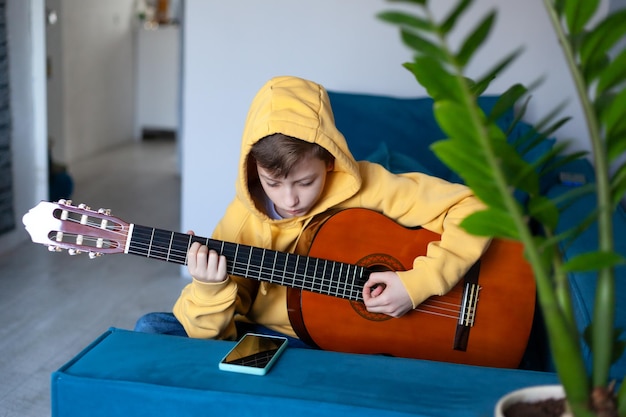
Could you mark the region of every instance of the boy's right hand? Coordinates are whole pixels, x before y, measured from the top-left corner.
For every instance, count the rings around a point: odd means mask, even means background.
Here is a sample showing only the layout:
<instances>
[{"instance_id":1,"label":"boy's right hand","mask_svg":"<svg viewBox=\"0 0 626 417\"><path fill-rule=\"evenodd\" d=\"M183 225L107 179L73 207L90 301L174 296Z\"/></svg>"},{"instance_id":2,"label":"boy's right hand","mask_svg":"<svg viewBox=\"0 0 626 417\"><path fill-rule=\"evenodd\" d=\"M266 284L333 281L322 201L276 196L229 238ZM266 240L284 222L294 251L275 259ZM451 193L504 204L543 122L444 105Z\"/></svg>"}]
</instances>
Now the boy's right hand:
<instances>
[{"instance_id":1,"label":"boy's right hand","mask_svg":"<svg viewBox=\"0 0 626 417\"><path fill-rule=\"evenodd\" d=\"M187 267L189 272L194 279L205 282L216 283L225 281L228 277L227 272L227 261L225 256L219 255L215 250L211 250L205 245L203 245L198 242L194 242L190 247L187 256ZM186 232L191 235L195 235L193 231Z\"/></svg>"}]
</instances>

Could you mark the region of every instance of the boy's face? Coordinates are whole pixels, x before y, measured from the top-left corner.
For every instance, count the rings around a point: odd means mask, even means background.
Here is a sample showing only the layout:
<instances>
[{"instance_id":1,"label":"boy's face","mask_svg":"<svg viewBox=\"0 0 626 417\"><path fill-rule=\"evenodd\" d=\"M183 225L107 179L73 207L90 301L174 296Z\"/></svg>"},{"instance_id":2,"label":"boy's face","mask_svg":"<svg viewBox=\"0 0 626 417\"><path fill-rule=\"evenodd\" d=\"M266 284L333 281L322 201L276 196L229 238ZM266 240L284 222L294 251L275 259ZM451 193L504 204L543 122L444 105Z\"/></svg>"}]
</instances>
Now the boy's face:
<instances>
[{"instance_id":1,"label":"boy's face","mask_svg":"<svg viewBox=\"0 0 626 417\"><path fill-rule=\"evenodd\" d=\"M290 218L302 216L308 213L318 200L323 192L327 173L333 169L333 165L329 166L319 158L313 157L305 157L294 166L286 177L277 178L257 164L257 169L261 185L266 194L274 204L277 212L284 218Z\"/></svg>"}]
</instances>

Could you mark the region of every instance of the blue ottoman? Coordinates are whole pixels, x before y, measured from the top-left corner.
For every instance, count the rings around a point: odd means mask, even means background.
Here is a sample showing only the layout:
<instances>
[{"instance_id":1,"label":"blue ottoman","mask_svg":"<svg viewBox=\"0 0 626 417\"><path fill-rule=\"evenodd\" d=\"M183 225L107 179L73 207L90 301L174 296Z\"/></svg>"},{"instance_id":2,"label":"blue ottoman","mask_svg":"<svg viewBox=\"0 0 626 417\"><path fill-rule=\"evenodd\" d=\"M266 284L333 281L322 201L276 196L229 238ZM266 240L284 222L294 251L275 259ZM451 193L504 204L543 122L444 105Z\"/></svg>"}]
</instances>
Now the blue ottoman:
<instances>
[{"instance_id":1,"label":"blue ottoman","mask_svg":"<svg viewBox=\"0 0 626 417\"><path fill-rule=\"evenodd\" d=\"M490 416L499 397L511 390L530 385L556 383L556 375L549 373L489 368L380 356L348 354L305 349L287 349L266 377L220 371L217 363L235 343L224 341L202 340L134 332L112 328L52 375L52 417L86 416L227 416L349 416Z\"/></svg>"}]
</instances>

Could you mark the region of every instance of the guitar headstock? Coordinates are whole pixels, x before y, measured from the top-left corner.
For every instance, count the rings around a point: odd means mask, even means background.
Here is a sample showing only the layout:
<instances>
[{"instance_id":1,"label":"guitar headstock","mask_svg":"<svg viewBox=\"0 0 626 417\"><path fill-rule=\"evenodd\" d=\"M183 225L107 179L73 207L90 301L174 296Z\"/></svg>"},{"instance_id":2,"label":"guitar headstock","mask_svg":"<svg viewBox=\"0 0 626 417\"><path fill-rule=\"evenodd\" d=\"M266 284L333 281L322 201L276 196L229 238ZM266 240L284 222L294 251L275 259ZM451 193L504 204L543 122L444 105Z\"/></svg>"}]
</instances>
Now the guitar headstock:
<instances>
[{"instance_id":1,"label":"guitar headstock","mask_svg":"<svg viewBox=\"0 0 626 417\"><path fill-rule=\"evenodd\" d=\"M23 223L33 242L47 245L50 251L59 251L66 248L72 256L87 251L92 259L102 254L115 253L124 253L129 231L129 224L111 215L109 210L102 209L95 211L83 204L73 206L71 201L59 200L57 203L42 201L23 216Z\"/></svg>"}]
</instances>

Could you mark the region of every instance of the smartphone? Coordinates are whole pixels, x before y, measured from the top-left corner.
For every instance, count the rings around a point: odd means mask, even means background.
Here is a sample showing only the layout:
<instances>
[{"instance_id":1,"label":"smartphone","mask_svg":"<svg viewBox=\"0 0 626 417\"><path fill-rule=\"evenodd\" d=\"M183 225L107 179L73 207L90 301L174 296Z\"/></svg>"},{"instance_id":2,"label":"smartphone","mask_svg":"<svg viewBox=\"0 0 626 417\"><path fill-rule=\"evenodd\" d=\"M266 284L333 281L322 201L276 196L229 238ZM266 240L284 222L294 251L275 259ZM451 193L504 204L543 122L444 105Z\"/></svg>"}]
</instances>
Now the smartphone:
<instances>
[{"instance_id":1,"label":"smartphone","mask_svg":"<svg viewBox=\"0 0 626 417\"><path fill-rule=\"evenodd\" d=\"M219 363L219 369L227 371L246 373L256 375L265 375L276 361L282 352L286 349L288 342L286 337L271 336L252 333L246 333Z\"/></svg>"}]
</instances>

